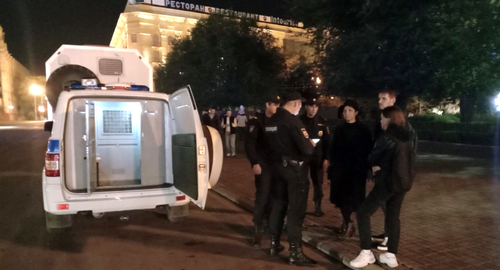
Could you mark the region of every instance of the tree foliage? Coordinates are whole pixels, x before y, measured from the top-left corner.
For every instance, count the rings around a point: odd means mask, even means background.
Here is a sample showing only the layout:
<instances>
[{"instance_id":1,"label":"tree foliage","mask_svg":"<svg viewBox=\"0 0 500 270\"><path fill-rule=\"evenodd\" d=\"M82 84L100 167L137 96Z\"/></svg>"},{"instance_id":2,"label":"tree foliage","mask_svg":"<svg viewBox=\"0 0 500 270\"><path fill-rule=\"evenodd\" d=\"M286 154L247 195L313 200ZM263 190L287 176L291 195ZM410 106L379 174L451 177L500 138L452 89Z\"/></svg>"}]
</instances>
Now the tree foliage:
<instances>
[{"instance_id":1,"label":"tree foliage","mask_svg":"<svg viewBox=\"0 0 500 270\"><path fill-rule=\"evenodd\" d=\"M499 79L496 71L500 60L496 54L500 43L500 35L499 0L424 0L410 1L388 0L353 1L343 0L312 0L307 2L291 0L292 5L291 12L295 20L302 20L309 27L314 28L316 46L324 51L323 72L331 91L347 95L375 95L382 87L396 88L403 100L413 95L426 95L436 98L452 97L462 99L461 105L469 104L473 106L477 97L486 95L499 86ZM463 108L467 115L470 111Z\"/></svg>"},{"instance_id":2,"label":"tree foliage","mask_svg":"<svg viewBox=\"0 0 500 270\"><path fill-rule=\"evenodd\" d=\"M274 37L262 29L258 28L255 21L226 18L212 14L209 18L200 20L192 30L191 35L175 43L172 50L167 57L166 64L160 66L155 72L155 82L157 91L171 93L185 85L191 85L199 107L204 108L211 106L220 107L229 106L262 104L266 93L277 85L285 69L285 61L279 50L274 44Z\"/></svg>"}]
</instances>

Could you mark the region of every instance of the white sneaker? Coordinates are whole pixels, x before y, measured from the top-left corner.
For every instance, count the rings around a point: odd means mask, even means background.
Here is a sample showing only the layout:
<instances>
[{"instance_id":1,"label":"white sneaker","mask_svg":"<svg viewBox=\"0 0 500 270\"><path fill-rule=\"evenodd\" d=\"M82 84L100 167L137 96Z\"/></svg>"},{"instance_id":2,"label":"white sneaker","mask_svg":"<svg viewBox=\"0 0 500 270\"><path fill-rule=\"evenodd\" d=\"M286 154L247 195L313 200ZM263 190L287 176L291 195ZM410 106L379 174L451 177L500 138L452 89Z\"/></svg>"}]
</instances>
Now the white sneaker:
<instances>
[{"instance_id":1,"label":"white sneaker","mask_svg":"<svg viewBox=\"0 0 500 270\"><path fill-rule=\"evenodd\" d=\"M389 267L394 268L398 266L398 264L397 259L395 254L388 252L380 255L379 259L380 263L384 263L388 265Z\"/></svg>"},{"instance_id":2,"label":"white sneaker","mask_svg":"<svg viewBox=\"0 0 500 270\"><path fill-rule=\"evenodd\" d=\"M228 158L230 155L230 153L227 153Z\"/></svg>"},{"instance_id":3,"label":"white sneaker","mask_svg":"<svg viewBox=\"0 0 500 270\"><path fill-rule=\"evenodd\" d=\"M389 250L388 249L387 245L388 239L388 237L385 237L382 243L381 243L377 245L377 249L385 251Z\"/></svg>"},{"instance_id":4,"label":"white sneaker","mask_svg":"<svg viewBox=\"0 0 500 270\"><path fill-rule=\"evenodd\" d=\"M372 264L376 262L376 260L371 250L362 250L360 253L354 260L350 261L350 265L356 268L362 268L368 265L368 264Z\"/></svg>"}]
</instances>

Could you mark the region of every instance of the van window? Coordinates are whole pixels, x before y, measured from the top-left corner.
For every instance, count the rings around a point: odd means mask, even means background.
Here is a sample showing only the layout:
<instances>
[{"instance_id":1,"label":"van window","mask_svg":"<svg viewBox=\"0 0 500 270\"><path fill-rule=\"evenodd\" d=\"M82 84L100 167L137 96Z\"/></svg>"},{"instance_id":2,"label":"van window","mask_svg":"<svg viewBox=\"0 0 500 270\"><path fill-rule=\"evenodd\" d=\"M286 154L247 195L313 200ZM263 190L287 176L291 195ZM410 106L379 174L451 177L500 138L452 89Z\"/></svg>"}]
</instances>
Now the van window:
<instances>
[{"instance_id":1,"label":"van window","mask_svg":"<svg viewBox=\"0 0 500 270\"><path fill-rule=\"evenodd\" d=\"M167 103L163 100L147 100L96 98L74 98L69 103L65 127L64 144L65 183L68 190L75 192L90 192L114 189L127 189L169 187L173 181L167 173L168 161L166 160L167 152L172 150L165 135L170 133L166 120L168 116Z\"/></svg>"}]
</instances>

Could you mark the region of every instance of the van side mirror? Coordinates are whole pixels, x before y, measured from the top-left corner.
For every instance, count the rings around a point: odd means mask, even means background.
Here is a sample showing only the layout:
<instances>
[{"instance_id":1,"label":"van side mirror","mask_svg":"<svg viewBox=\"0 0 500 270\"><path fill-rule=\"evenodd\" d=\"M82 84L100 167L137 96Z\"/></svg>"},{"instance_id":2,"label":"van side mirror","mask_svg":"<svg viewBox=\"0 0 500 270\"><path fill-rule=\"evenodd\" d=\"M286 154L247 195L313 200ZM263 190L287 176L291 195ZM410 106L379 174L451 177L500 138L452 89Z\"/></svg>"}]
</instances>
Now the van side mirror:
<instances>
[{"instance_id":1,"label":"van side mirror","mask_svg":"<svg viewBox=\"0 0 500 270\"><path fill-rule=\"evenodd\" d=\"M51 132L52 130L53 125L53 121L46 121L44 124L44 131L46 131Z\"/></svg>"}]
</instances>

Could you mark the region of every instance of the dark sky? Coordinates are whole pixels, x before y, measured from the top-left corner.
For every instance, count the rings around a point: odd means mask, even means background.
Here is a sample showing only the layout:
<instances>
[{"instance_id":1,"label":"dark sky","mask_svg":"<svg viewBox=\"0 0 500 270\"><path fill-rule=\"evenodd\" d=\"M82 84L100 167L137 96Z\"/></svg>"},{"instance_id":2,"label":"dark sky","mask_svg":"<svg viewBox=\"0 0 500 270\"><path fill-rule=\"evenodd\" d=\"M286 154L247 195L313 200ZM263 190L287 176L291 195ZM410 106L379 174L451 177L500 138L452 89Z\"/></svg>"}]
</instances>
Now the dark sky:
<instances>
[{"instance_id":1,"label":"dark sky","mask_svg":"<svg viewBox=\"0 0 500 270\"><path fill-rule=\"evenodd\" d=\"M86 44L109 45L119 14L124 10L127 0L0 0L0 25L4 29L6 43L11 54L34 75L44 75L44 63L55 51L61 44ZM285 0L183 0L186 2L222 8L231 8L235 10L267 15L286 17Z\"/></svg>"}]
</instances>

